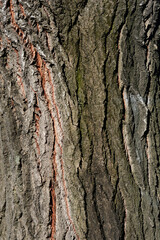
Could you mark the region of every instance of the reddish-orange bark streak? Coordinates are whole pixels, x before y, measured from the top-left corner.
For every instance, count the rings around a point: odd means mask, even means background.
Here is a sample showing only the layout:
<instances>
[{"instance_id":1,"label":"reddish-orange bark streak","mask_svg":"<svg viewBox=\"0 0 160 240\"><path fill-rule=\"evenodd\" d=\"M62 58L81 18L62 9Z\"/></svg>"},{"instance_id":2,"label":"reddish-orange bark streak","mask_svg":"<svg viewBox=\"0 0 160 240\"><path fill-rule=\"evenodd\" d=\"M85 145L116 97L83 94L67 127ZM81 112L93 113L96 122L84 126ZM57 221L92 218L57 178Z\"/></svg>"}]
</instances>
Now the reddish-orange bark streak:
<instances>
[{"instance_id":1,"label":"reddish-orange bark streak","mask_svg":"<svg viewBox=\"0 0 160 240\"><path fill-rule=\"evenodd\" d=\"M9 69L9 60L8 62L9 58L7 58L6 68Z\"/></svg>"},{"instance_id":2,"label":"reddish-orange bark streak","mask_svg":"<svg viewBox=\"0 0 160 240\"><path fill-rule=\"evenodd\" d=\"M20 39L24 40L24 33L19 27L18 30L19 28L19 32L18 35L22 38Z\"/></svg>"},{"instance_id":3,"label":"reddish-orange bark streak","mask_svg":"<svg viewBox=\"0 0 160 240\"><path fill-rule=\"evenodd\" d=\"M1 49L3 45L2 44L2 39L0 37L0 47Z\"/></svg>"},{"instance_id":4,"label":"reddish-orange bark streak","mask_svg":"<svg viewBox=\"0 0 160 240\"><path fill-rule=\"evenodd\" d=\"M12 0L10 0L10 8L11 16L11 20L14 26L16 24L15 21L15 14L13 8Z\"/></svg>"},{"instance_id":5,"label":"reddish-orange bark streak","mask_svg":"<svg viewBox=\"0 0 160 240\"><path fill-rule=\"evenodd\" d=\"M21 11L23 16L26 17L26 13L25 15L24 9L22 5L23 4L19 4Z\"/></svg>"},{"instance_id":6,"label":"reddish-orange bark streak","mask_svg":"<svg viewBox=\"0 0 160 240\"><path fill-rule=\"evenodd\" d=\"M11 103L12 107L14 107L14 103L13 99L11 99Z\"/></svg>"},{"instance_id":7,"label":"reddish-orange bark streak","mask_svg":"<svg viewBox=\"0 0 160 240\"><path fill-rule=\"evenodd\" d=\"M40 32L40 28L38 22L37 24L37 28L38 34Z\"/></svg>"},{"instance_id":8,"label":"reddish-orange bark streak","mask_svg":"<svg viewBox=\"0 0 160 240\"><path fill-rule=\"evenodd\" d=\"M46 8L46 7L43 6L43 8L49 18L49 14Z\"/></svg>"},{"instance_id":9,"label":"reddish-orange bark streak","mask_svg":"<svg viewBox=\"0 0 160 240\"><path fill-rule=\"evenodd\" d=\"M41 79L43 77L43 73L42 64L42 59L39 54L38 52L37 55L37 64L39 72L41 76Z\"/></svg>"},{"instance_id":10,"label":"reddish-orange bark streak","mask_svg":"<svg viewBox=\"0 0 160 240\"><path fill-rule=\"evenodd\" d=\"M36 145L37 149L38 155L40 155L40 149L39 144L37 139L35 138Z\"/></svg>"},{"instance_id":11,"label":"reddish-orange bark streak","mask_svg":"<svg viewBox=\"0 0 160 240\"><path fill-rule=\"evenodd\" d=\"M57 174L57 168L56 157L57 151L56 153L55 145L54 148L53 158L54 172L54 177L56 182Z\"/></svg>"},{"instance_id":12,"label":"reddish-orange bark streak","mask_svg":"<svg viewBox=\"0 0 160 240\"><path fill-rule=\"evenodd\" d=\"M11 42L8 38L7 36L6 39L9 45L10 43L11 45Z\"/></svg>"},{"instance_id":13,"label":"reddish-orange bark streak","mask_svg":"<svg viewBox=\"0 0 160 240\"><path fill-rule=\"evenodd\" d=\"M37 63L38 69L42 79L42 85L44 92L45 98L46 98L49 111L54 124L55 141L55 145L54 148L56 147L56 143L57 144L60 150L60 153L61 157L60 158L61 164L62 178L65 195L65 199L67 214L69 220L72 226L76 236L78 240L80 240L80 239L77 233L73 222L71 218L69 210L68 197L67 191L64 174L64 168L63 164L62 155L63 152L62 147L59 142L58 139L58 135L55 123L55 120L53 116L52 111L50 107L50 101L45 89L45 84L48 79L52 89L52 100L55 107L57 114L57 118L62 132L62 130L61 123L59 115L58 108L55 102L54 93L54 87L52 82L51 75L49 70L46 66L46 64L44 60L43 61L38 53L37 55ZM51 240L54 240L54 230L51 235ZM53 217L52 221L54 222L54 214L56 213L53 213ZM48 73L48 78L46 78L46 73ZM52 231L53 229L55 230L52 225ZM55 154L55 159L56 157L56 152Z\"/></svg>"},{"instance_id":14,"label":"reddish-orange bark streak","mask_svg":"<svg viewBox=\"0 0 160 240\"><path fill-rule=\"evenodd\" d=\"M55 147L54 145L53 161L53 174L54 178L52 184L51 190L52 204L52 216L51 231L52 229L51 234L51 240L55 240L56 238L55 239L56 227L56 201L55 186L57 174L57 165L55 157L56 159L56 152Z\"/></svg>"},{"instance_id":15,"label":"reddish-orange bark streak","mask_svg":"<svg viewBox=\"0 0 160 240\"><path fill-rule=\"evenodd\" d=\"M39 131L40 127L39 122L40 118L36 113L35 115L35 119L36 133L38 137L39 135Z\"/></svg>"},{"instance_id":16,"label":"reddish-orange bark streak","mask_svg":"<svg viewBox=\"0 0 160 240\"><path fill-rule=\"evenodd\" d=\"M36 51L33 45L31 43L29 44L30 46L31 51L32 55L33 60L34 59L36 54Z\"/></svg>"},{"instance_id":17,"label":"reddish-orange bark streak","mask_svg":"<svg viewBox=\"0 0 160 240\"><path fill-rule=\"evenodd\" d=\"M47 101L47 105L52 119L54 122L54 119L52 114L51 105L50 101L46 92L45 86L46 80L47 82L46 75L46 65L44 59L43 61L41 57L38 52L37 55L37 67L41 77L42 81L42 86L44 93L44 95ZM53 185L51 189L52 205L52 217L51 230L52 228L51 235L51 240L55 240L55 236L56 228L56 197L54 187ZM55 150L55 146L54 148L53 165L53 167L55 171L55 176L54 180L56 181L56 177L55 160L56 153Z\"/></svg>"},{"instance_id":18,"label":"reddish-orange bark streak","mask_svg":"<svg viewBox=\"0 0 160 240\"><path fill-rule=\"evenodd\" d=\"M51 235L51 240L55 240L56 225L56 213L55 215L56 211L56 196L54 188L54 187L53 183L51 189L52 203L52 219L51 230L52 228Z\"/></svg>"},{"instance_id":19,"label":"reddish-orange bark streak","mask_svg":"<svg viewBox=\"0 0 160 240\"><path fill-rule=\"evenodd\" d=\"M48 73L49 81L51 86L52 92L52 100L56 110L58 120L61 131L62 131L61 121L60 120L59 111L55 101L54 92L54 86L52 82L51 74L49 69L47 69Z\"/></svg>"},{"instance_id":20,"label":"reddish-orange bark streak","mask_svg":"<svg viewBox=\"0 0 160 240\"><path fill-rule=\"evenodd\" d=\"M24 32L23 32L21 28L20 30L20 28L16 22L15 19L15 14L13 6L12 0L10 0L10 7L11 17L11 21L13 25L13 26L17 32L17 34L22 38L20 39L24 40Z\"/></svg>"},{"instance_id":21,"label":"reddish-orange bark streak","mask_svg":"<svg viewBox=\"0 0 160 240\"><path fill-rule=\"evenodd\" d=\"M30 42L30 47L32 54L33 59L35 56L36 51L37 53L37 67L41 77L42 81L42 87L44 91L45 98L46 98L49 111L54 124L55 142L55 147L57 143L60 150L61 156L60 158L61 164L62 177L65 195L65 199L66 207L68 218L72 226L76 236L78 240L80 240L79 236L77 235L75 227L73 222L70 216L69 210L68 197L67 191L64 174L64 169L62 157L62 147L58 141L58 137L57 130L55 126L55 120L52 113L50 100L45 89L45 84L48 80L52 89L52 100L56 110L57 116L61 131L62 131L61 123L59 115L58 108L55 101L54 94L54 87L51 78L50 70L46 67L46 63L45 62L40 56L31 43ZM52 226L51 240L55 240L54 236L56 231L55 227L56 221L56 197L54 187L53 187L51 191L52 199ZM15 18L15 14L13 8L12 0L10 0L10 5L11 19L13 26L16 30L19 36L23 38L24 37L24 33L23 32L16 23ZM56 178L56 159L56 152L54 148L54 154L53 161L55 172L55 180ZM40 154L40 148L37 139L35 139L36 144L37 148L38 154ZM23 39L24 43L29 42L28 37L27 39ZM46 8L44 8L47 14L48 15ZM21 85L23 88L23 84L21 81ZM30 26L31 24L30 19L29 22Z\"/></svg>"}]
</instances>

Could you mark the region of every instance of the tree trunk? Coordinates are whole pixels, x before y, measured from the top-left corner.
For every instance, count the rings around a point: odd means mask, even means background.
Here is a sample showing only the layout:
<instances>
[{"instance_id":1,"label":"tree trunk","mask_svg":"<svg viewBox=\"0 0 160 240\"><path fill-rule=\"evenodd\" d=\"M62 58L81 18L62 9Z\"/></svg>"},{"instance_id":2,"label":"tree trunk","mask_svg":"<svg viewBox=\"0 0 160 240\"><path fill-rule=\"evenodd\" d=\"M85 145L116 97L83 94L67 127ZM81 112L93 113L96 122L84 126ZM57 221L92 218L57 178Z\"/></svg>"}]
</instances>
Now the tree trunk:
<instances>
[{"instance_id":1,"label":"tree trunk","mask_svg":"<svg viewBox=\"0 0 160 240\"><path fill-rule=\"evenodd\" d=\"M69 240L116 240L120 239L131 240L147 240L160 239L160 213L159 209L160 191L160 133L160 85L159 76L160 62L159 58L160 46L160 37L159 14L160 4L158 0L118 0L44 0L1 0L0 14L1 18L0 41L0 173L0 240L30 240L34 239Z\"/></svg>"}]
</instances>

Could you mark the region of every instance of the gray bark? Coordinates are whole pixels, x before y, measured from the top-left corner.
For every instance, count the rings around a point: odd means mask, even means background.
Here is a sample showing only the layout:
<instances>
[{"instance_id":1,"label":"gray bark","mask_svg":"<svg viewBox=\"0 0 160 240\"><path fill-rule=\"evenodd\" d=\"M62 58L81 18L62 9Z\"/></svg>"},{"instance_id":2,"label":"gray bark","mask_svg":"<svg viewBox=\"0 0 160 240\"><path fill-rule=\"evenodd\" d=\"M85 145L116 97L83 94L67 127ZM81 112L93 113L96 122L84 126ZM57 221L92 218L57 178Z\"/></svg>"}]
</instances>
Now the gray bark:
<instances>
[{"instance_id":1,"label":"gray bark","mask_svg":"<svg viewBox=\"0 0 160 240\"><path fill-rule=\"evenodd\" d=\"M159 204L160 192L159 179L160 137L159 133L160 125L160 94L159 71L160 32L159 19L160 4L158 0L121 0L117 1L103 0L45 0L2 0L0 4L0 58L0 200L0 240L30 240L34 239L69 240L101 240L136 239L143 240L160 239L160 217Z\"/></svg>"}]
</instances>

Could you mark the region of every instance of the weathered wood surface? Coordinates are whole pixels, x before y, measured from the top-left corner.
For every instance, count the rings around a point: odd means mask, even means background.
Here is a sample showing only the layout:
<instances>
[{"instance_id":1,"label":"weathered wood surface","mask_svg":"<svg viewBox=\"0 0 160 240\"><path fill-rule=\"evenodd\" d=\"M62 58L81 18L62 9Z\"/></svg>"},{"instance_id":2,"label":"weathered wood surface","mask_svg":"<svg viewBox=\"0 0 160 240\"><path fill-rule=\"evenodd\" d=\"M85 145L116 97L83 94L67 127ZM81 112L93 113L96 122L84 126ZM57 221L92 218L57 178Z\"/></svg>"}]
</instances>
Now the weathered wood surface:
<instances>
[{"instance_id":1,"label":"weathered wood surface","mask_svg":"<svg viewBox=\"0 0 160 240\"><path fill-rule=\"evenodd\" d=\"M49 0L45 1L29 0L1 0L0 5L0 164L0 240L30 240L34 239L79 240L100 240L104 239L149 240L160 239L160 215L159 208L160 188L159 184L160 174L160 132L160 87L159 76L160 62L159 58L160 46L160 28L159 24L160 4L158 0L121 0L117 1L103 0Z\"/></svg>"}]
</instances>

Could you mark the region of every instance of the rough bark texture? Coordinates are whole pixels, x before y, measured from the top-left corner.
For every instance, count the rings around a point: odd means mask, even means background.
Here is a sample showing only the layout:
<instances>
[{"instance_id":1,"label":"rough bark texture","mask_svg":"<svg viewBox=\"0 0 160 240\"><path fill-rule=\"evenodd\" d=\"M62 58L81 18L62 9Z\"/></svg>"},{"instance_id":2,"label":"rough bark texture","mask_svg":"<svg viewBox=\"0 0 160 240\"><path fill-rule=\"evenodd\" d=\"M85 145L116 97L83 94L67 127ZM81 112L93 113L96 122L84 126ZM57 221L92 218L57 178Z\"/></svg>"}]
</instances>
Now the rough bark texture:
<instances>
[{"instance_id":1,"label":"rough bark texture","mask_svg":"<svg viewBox=\"0 0 160 240\"><path fill-rule=\"evenodd\" d=\"M105 239L146 240L160 239L160 214L159 210L160 190L160 134L160 87L159 76L160 62L159 58L160 46L160 28L159 24L160 4L158 0L98 0L40 0L0 0L0 15L1 19L0 32L0 130L0 240L30 240L34 239L69 240L101 240Z\"/></svg>"}]
</instances>

